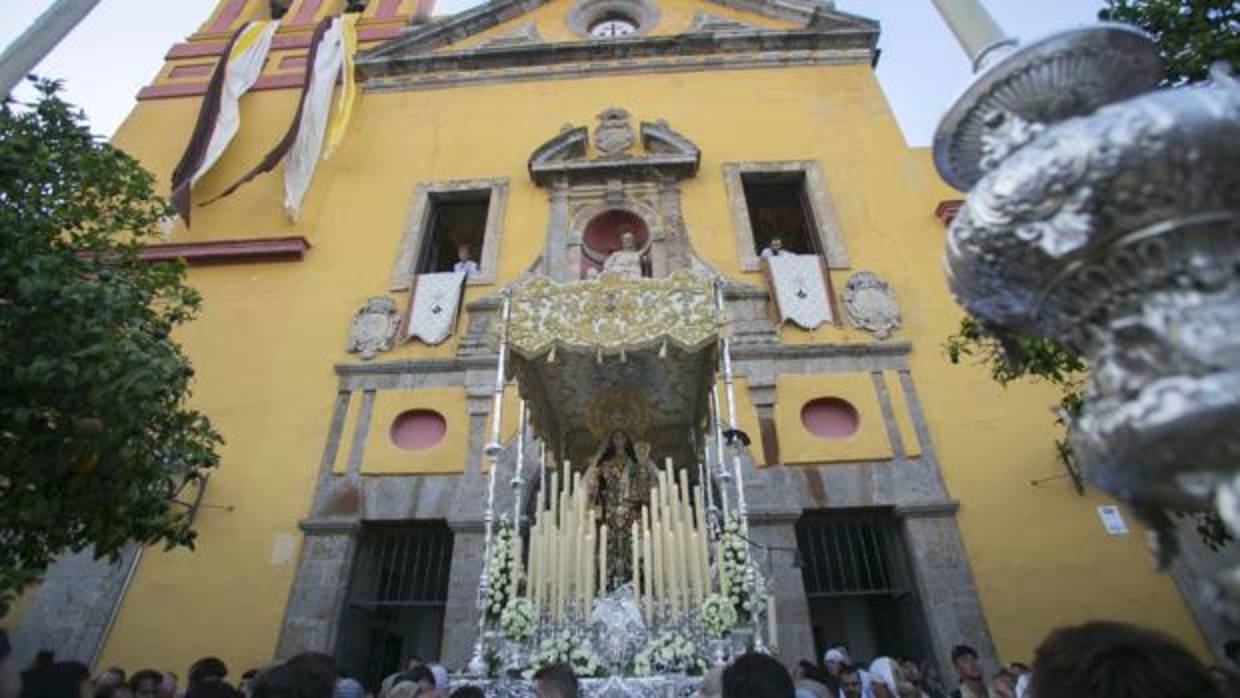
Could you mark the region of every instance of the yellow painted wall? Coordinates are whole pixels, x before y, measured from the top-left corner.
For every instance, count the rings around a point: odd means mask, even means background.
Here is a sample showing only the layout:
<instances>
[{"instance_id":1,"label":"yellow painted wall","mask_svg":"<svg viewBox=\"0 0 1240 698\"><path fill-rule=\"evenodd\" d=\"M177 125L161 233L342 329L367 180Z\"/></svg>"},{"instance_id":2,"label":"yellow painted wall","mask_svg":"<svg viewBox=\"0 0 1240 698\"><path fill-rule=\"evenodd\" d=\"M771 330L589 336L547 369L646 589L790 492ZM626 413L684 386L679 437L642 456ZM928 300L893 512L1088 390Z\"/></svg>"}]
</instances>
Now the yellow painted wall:
<instances>
[{"instance_id":1,"label":"yellow painted wall","mask_svg":"<svg viewBox=\"0 0 1240 698\"><path fill-rule=\"evenodd\" d=\"M469 450L469 420L465 402L465 391L463 387L425 388L414 390L385 390L376 392L370 425L360 471L364 475L414 474L447 474L464 472ZM411 451L400 448L392 441L390 432L395 419L403 412L415 409L430 410L442 415L446 424L446 432L442 440L432 447Z\"/></svg>"},{"instance_id":2,"label":"yellow painted wall","mask_svg":"<svg viewBox=\"0 0 1240 698\"><path fill-rule=\"evenodd\" d=\"M782 375L777 378L776 415L781 461L789 465L890 459L893 454L870 372L838 373L827 375ZM807 402L822 397L833 397L847 401L856 409L859 418L857 431L850 436L838 438L826 438L813 434L802 424L801 411Z\"/></svg>"},{"instance_id":3,"label":"yellow painted wall","mask_svg":"<svg viewBox=\"0 0 1240 698\"><path fill-rule=\"evenodd\" d=\"M695 14L700 11L725 19L743 22L760 27L779 29L799 28L792 22L741 12L718 4L702 2L698 0L659 0L659 15L656 25L645 35L654 36L676 34L687 32ZM453 43L438 50L443 51L460 50L483 42L528 22L533 22L540 37L547 42L578 41L584 39L571 29L564 19L566 14L574 4L573 0L553 0L512 22L506 22Z\"/></svg>"},{"instance_id":4,"label":"yellow painted wall","mask_svg":"<svg viewBox=\"0 0 1240 698\"><path fill-rule=\"evenodd\" d=\"M939 346L958 324L959 312L948 294L939 263L945 231L932 213L939 200L959 197L938 180L926 150L907 150L869 65L847 65L603 77L364 95L342 151L320 166L298 224L282 218L279 173L260 178L227 200L196 210L193 231L175 228L174 242L304 234L314 245L303 262L193 268L189 277L205 298L203 317L178 333L197 367L194 403L210 415L227 440L205 502L235 509L204 509L198 518L199 544L195 553L147 551L100 662L182 668L198 656L216 652L239 671L268 661L275 643L297 559L272 561L273 546L307 513L337 390L333 364L356 359L343 351L350 318L366 297L385 293L412 192L418 182L507 176L511 183L498 278L504 284L527 268L540 251L548 214L545 192L532 185L525 170L529 154L566 124L591 125L600 109L622 105L639 120L663 119L702 148L701 172L682 186L685 223L697 254L726 273L759 285L759 274L740 274L721 168L724 161L818 160L838 215L853 268L874 270L891 283L900 300L905 323L896 338L912 342L911 371L949 491L963 503L958 518L992 634L1007 659L1028 659L1035 644L1055 625L1099 617L1129 620L1164 629L1203 653L1202 643L1169 577L1152 573L1140 530L1122 538L1105 535L1093 507L1107 501L1096 493L1080 499L1063 480L1031 488L1029 480L1061 472L1053 450L1052 390L1035 386L998 387L982 368L950 366ZM186 98L140 102L114 139L166 181L191 131L199 100ZM255 162L285 129L295 106L295 91L271 91L246 97L239 139L195 191L199 201L219 190ZM868 333L830 328L813 333L784 329L787 341L872 341ZM408 343L381 358L451 357L459 341L455 338L436 348ZM497 285L467 288L466 301L497 291ZM352 441L347 427L341 449Z\"/></svg>"}]
</instances>

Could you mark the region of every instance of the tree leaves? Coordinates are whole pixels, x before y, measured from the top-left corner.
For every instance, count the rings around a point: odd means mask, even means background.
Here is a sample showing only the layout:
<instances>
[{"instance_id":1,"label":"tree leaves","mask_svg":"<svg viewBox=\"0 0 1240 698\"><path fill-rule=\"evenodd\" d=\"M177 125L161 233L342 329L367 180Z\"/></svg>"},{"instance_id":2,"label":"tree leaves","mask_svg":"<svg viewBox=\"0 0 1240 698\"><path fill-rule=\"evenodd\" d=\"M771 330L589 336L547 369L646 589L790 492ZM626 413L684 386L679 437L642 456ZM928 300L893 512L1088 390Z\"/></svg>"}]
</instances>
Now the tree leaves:
<instances>
[{"instance_id":1,"label":"tree leaves","mask_svg":"<svg viewBox=\"0 0 1240 698\"><path fill-rule=\"evenodd\" d=\"M128 542L192 545L194 535L183 507L171 499L183 481L196 478L219 462L214 450L222 442L207 418L187 406L193 368L171 336L174 327L193 318L201 300L185 283L183 262L151 264L138 259L141 247L157 237L156 225L171 209L154 192L154 178L133 159L90 134L80 113L58 98L58 83L40 80L37 99L33 104L0 106L0 616L19 590L35 581L59 554L93 548L96 555L117 558Z\"/></svg>"},{"instance_id":2,"label":"tree leaves","mask_svg":"<svg viewBox=\"0 0 1240 698\"><path fill-rule=\"evenodd\" d=\"M1151 35L1158 47L1167 74L1163 85L1176 85L1206 79L1211 64L1219 60L1228 61L1235 70L1240 71L1240 5L1233 0L1107 0L1107 6L1099 11L1099 19L1136 25Z\"/></svg>"}]
</instances>

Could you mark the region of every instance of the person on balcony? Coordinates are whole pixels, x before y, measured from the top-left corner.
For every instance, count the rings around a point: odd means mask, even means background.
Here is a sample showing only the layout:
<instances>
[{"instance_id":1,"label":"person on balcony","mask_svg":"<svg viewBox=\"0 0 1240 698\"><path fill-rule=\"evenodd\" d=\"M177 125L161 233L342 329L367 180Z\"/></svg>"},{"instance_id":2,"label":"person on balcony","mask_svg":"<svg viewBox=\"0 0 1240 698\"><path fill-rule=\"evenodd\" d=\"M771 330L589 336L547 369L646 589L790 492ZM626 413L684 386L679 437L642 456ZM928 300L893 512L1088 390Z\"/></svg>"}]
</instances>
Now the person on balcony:
<instances>
[{"instance_id":1,"label":"person on balcony","mask_svg":"<svg viewBox=\"0 0 1240 698\"><path fill-rule=\"evenodd\" d=\"M781 237L772 237L769 242L768 246L763 248L760 253L760 257L764 258L768 258L785 254L792 254L784 249Z\"/></svg>"}]
</instances>

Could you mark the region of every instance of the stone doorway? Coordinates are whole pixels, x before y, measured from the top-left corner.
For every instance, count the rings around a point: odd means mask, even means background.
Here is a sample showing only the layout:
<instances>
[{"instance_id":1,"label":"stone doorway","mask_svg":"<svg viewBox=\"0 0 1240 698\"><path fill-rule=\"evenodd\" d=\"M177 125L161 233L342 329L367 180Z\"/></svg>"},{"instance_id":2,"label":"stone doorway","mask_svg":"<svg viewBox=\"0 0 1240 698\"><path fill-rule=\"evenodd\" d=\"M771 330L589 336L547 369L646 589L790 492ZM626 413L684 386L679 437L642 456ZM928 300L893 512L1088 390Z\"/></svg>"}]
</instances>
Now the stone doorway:
<instances>
[{"instance_id":1,"label":"stone doorway","mask_svg":"<svg viewBox=\"0 0 1240 698\"><path fill-rule=\"evenodd\" d=\"M453 547L453 533L445 522L402 521L362 524L349 583L349 591L341 614L335 656L341 669L375 691L383 678L401 669L412 656L427 662L440 660Z\"/></svg>"},{"instance_id":2,"label":"stone doorway","mask_svg":"<svg viewBox=\"0 0 1240 698\"><path fill-rule=\"evenodd\" d=\"M807 511L797 523L796 532L816 657L821 658L828 647L846 645L854 658L868 660L881 656L920 660L934 659L922 606L911 571L906 545L894 509L876 508Z\"/></svg>"}]
</instances>

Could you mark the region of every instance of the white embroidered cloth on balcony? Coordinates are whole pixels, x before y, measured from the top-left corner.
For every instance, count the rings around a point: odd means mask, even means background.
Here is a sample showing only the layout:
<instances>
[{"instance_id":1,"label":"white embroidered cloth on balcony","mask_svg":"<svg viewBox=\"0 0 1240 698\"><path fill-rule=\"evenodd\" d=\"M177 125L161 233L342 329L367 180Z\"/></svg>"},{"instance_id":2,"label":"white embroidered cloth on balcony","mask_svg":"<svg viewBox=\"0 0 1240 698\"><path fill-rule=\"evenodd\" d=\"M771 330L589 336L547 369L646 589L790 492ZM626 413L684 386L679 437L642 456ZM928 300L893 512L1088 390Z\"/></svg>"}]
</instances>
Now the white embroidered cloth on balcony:
<instances>
[{"instance_id":1,"label":"white embroidered cloth on balcony","mask_svg":"<svg viewBox=\"0 0 1240 698\"><path fill-rule=\"evenodd\" d=\"M780 254L766 258L768 284L774 299L781 322L792 321L803 328L811 330L833 320L827 289L827 285L821 258L815 255Z\"/></svg>"},{"instance_id":2,"label":"white embroidered cloth on balcony","mask_svg":"<svg viewBox=\"0 0 1240 698\"><path fill-rule=\"evenodd\" d=\"M445 272L416 275L413 287L411 306L408 318L406 339L418 338L427 344L436 345L446 340L454 331L459 310L462 290L467 274L462 272Z\"/></svg>"}]
</instances>

